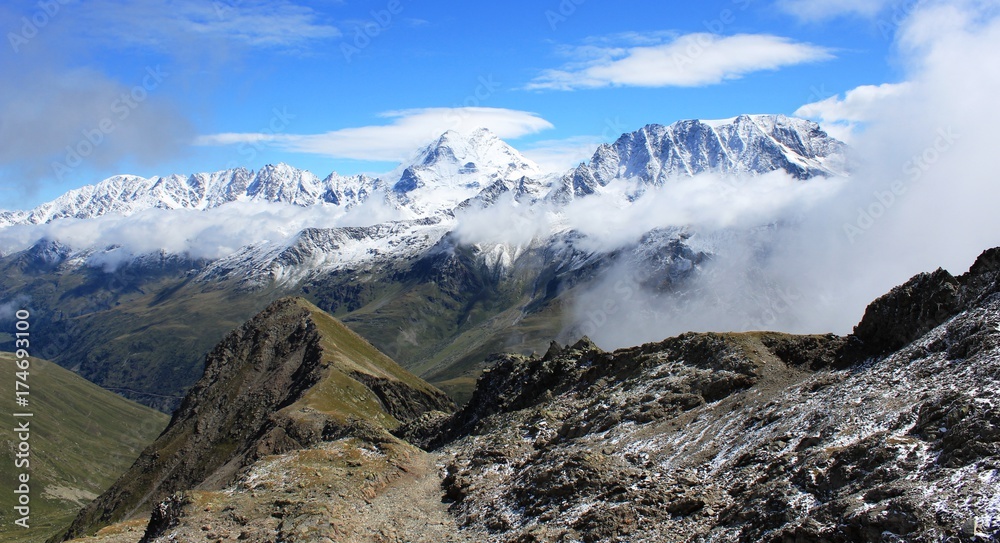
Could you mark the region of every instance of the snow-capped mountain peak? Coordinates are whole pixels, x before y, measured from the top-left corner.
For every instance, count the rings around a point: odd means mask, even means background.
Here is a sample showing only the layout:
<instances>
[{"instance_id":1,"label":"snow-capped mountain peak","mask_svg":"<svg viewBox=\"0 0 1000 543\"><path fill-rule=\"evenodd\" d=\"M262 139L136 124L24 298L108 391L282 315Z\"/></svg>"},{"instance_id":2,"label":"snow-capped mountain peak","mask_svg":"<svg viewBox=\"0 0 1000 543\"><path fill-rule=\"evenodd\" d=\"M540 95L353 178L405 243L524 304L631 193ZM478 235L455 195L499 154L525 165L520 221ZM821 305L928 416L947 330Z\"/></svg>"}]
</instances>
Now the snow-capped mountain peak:
<instances>
[{"instance_id":1,"label":"snow-capped mountain peak","mask_svg":"<svg viewBox=\"0 0 1000 543\"><path fill-rule=\"evenodd\" d=\"M31 210L0 212L0 227L15 224L40 224L63 218L88 219L110 214L127 216L146 209L184 209L207 210L232 202L266 202L308 206L324 203L348 207L361 203L384 185L379 180L363 175L345 177L334 173L321 180L311 172L280 163L265 166L256 172L243 168L229 169L215 172L145 178L133 175L117 175L94 184L72 190Z\"/></svg>"},{"instance_id":2,"label":"snow-capped mountain peak","mask_svg":"<svg viewBox=\"0 0 1000 543\"><path fill-rule=\"evenodd\" d=\"M453 208L498 181L514 181L524 177L537 178L542 174L539 166L527 158L487 129L480 128L466 134L450 130L422 149L410 160L403 164L388 176L394 190L401 202L419 212L425 212Z\"/></svg>"},{"instance_id":3,"label":"snow-capped mountain peak","mask_svg":"<svg viewBox=\"0 0 1000 543\"><path fill-rule=\"evenodd\" d=\"M781 115L741 115L730 119L712 120L682 120L669 125L649 124L633 132L624 134L613 143L600 145L590 161L568 173L552 195L558 199L589 194L617 179L631 180L642 185L661 185L673 178L711 172L726 175L753 175L782 170L799 179L821 176L842 175L846 173L845 144L829 136L815 122Z\"/></svg>"}]
</instances>

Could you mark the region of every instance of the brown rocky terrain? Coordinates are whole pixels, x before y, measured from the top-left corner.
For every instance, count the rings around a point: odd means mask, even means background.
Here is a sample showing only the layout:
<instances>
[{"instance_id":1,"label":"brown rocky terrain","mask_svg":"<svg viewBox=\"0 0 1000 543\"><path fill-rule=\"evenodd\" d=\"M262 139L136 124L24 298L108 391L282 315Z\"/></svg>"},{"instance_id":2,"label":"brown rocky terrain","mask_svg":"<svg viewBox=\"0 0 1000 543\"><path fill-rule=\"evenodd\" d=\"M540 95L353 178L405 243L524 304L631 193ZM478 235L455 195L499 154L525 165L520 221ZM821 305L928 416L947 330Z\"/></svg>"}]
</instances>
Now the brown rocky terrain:
<instances>
[{"instance_id":1,"label":"brown rocky terrain","mask_svg":"<svg viewBox=\"0 0 1000 543\"><path fill-rule=\"evenodd\" d=\"M1000 536L1000 248L985 252L967 274L956 277L942 270L919 275L872 303L852 336L796 336L771 332L685 334L659 342L606 353L584 338L571 346L554 345L542 356L494 355L469 404L451 415L441 395L407 375L387 379L372 369L345 381L313 375L352 375L353 362L330 363L336 371L311 361L330 359L311 352L338 352L322 339L311 340L310 322L326 321L301 301L286 301L251 321L212 352L205 375L163 435L120 483L81 513L80 521L152 515L141 531L135 521L109 528L87 542L250 541L422 542L487 541L508 543L709 541L718 542L886 542L997 541ZM186 428L181 457L164 454L174 427ZM344 402L367 389L371 408L347 408ZM147 497L115 506L115 487ZM234 436L226 454L203 455L225 440L217 436ZM262 360L280 360L285 370L270 374ZM243 370L227 373L223 359Z\"/></svg>"},{"instance_id":2,"label":"brown rocky terrain","mask_svg":"<svg viewBox=\"0 0 1000 543\"><path fill-rule=\"evenodd\" d=\"M69 536L87 535L106 525L147 511L179 490L219 490L234 482L240 473L270 455L281 454L352 436L377 440L406 420L430 410L452 410L453 405L444 394L407 372L341 324L301 298L280 299L223 340L207 357L205 372L174 415L168 427L113 486L83 510L68 531Z\"/></svg>"}]
</instances>

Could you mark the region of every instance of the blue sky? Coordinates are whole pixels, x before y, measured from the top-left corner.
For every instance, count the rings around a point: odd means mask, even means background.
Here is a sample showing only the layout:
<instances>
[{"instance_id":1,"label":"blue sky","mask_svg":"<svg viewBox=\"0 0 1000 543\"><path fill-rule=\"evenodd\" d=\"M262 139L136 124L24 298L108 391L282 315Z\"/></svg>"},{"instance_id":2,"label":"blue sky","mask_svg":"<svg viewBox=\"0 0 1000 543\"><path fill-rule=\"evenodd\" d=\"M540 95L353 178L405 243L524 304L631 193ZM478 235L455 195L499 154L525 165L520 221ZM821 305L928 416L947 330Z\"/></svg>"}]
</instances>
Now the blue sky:
<instances>
[{"instance_id":1,"label":"blue sky","mask_svg":"<svg viewBox=\"0 0 1000 543\"><path fill-rule=\"evenodd\" d=\"M699 2L568 0L488 2L343 1L153 0L148 2L44 0L6 3L0 9L0 26L6 34L0 59L5 81L0 93L0 209L28 208L68 190L123 172L147 176L217 170L236 165L256 169L268 163L285 162L323 176L329 173L383 172L446 129L484 125L548 168L561 169L587 156L597 144L650 123L666 124L685 118L723 118L745 113L808 113L823 119L824 108L799 109L832 97L842 106L852 88L903 81L907 68L896 52L895 25L915 2L799 0L727 0Z\"/></svg>"}]
</instances>

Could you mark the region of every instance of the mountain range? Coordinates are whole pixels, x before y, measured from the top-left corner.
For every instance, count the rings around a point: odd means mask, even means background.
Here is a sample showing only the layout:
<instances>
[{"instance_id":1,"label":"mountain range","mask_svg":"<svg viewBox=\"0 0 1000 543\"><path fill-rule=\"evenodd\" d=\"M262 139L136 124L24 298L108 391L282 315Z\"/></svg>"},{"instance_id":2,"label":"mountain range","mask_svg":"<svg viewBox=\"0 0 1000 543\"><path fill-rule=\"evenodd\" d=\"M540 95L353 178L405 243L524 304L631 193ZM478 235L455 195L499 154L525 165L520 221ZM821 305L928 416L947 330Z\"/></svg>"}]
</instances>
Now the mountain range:
<instances>
[{"instance_id":1,"label":"mountain range","mask_svg":"<svg viewBox=\"0 0 1000 543\"><path fill-rule=\"evenodd\" d=\"M450 130L415 154L412 159L379 179L365 175L343 176L333 172L323 179L285 164L269 165L256 172L241 168L205 173L146 178L123 174L71 191L31 210L0 212L0 226L46 223L63 218L88 219L110 214L127 216L148 208L209 210L231 202L265 202L309 206L325 204L350 208L375 197L419 215L451 210L498 182L512 189L525 177L536 182L523 185L532 197L550 200L564 198L567 185L578 197L619 179L658 186L677 176L714 172L725 174L761 174L781 169L799 179L844 174L847 170L844 144L828 136L815 122L778 115L745 115L721 121L680 121L668 126L651 124L599 147L590 161L564 174L543 174L540 167L484 128L465 135Z\"/></svg>"},{"instance_id":2,"label":"mountain range","mask_svg":"<svg viewBox=\"0 0 1000 543\"><path fill-rule=\"evenodd\" d=\"M0 239L15 239L0 259L0 293L5 299L29 301L52 360L107 388L164 411L172 411L198 376L202 355L230 329L284 295L301 295L338 317L406 367L462 401L467 400L486 354L505 349L526 353L544 348L554 336L567 340L581 331L571 317L576 299L616 266L636 267L642 286L666 291L699 272L712 255L711 241L680 228L654 228L618 246L600 247L565 219L567 210L599 193L637 198L645 191L669 184L672 176L717 175L755 178L780 173L804 183L817 176L842 175L848 162L846 147L811 122L782 116L746 115L724 121L680 121L669 126L649 125L598 148L590 161L562 174L543 174L536 165L487 130L443 134L394 171L382 177L329 175L324 179L280 163L254 172L242 169L186 176L152 177L118 176L78 189L31 210L0 212ZM192 222L206 225L175 245L149 249ZM548 229L518 234L515 220L527 221L554 217ZM290 208L270 228L261 227L261 211ZM76 232L103 232L125 236L89 243ZM183 249L184 243L209 244L222 251L204 255ZM158 226L173 214L180 214L173 226ZM239 236L226 238L226 228L233 225ZM243 216L231 210L251 205ZM137 237L145 249L132 247Z\"/></svg>"}]
</instances>

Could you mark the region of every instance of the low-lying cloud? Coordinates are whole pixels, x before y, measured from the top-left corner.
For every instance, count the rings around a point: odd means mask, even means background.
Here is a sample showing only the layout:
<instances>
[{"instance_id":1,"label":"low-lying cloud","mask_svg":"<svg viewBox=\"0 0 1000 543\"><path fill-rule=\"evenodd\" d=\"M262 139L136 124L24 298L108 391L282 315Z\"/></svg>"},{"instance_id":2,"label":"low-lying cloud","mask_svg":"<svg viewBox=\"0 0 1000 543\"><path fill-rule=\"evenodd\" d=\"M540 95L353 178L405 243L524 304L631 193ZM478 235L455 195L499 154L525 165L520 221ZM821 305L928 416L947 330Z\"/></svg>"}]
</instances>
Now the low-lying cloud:
<instances>
[{"instance_id":1,"label":"low-lying cloud","mask_svg":"<svg viewBox=\"0 0 1000 543\"><path fill-rule=\"evenodd\" d=\"M288 242L302 230L309 227L328 228L351 226L366 226L397 218L399 213L376 198L364 204L350 209L329 205L302 207L289 204L235 202L205 211L182 209L169 210L147 209L128 216L107 215L91 219L63 219L40 225L17 225L0 230L0 252L6 254L27 248L41 239L57 241L78 250L117 248L100 260L91 261L111 270L122 260L133 256L161 251L197 258L214 259L227 256L248 245L268 242L281 244Z\"/></svg>"},{"instance_id":2,"label":"low-lying cloud","mask_svg":"<svg viewBox=\"0 0 1000 543\"><path fill-rule=\"evenodd\" d=\"M1000 245L1000 215L994 210L1000 195L994 159L1000 112L995 106L995 89L1000 87L1000 65L982 62L973 52L1000 48L1000 16L987 5L971 2L924 2L900 26L897 34L898 48L910 72L905 86L866 87L830 104L864 120L865 129L855 136L855 173L801 213L789 215L795 204L772 206L771 193L740 191L736 206L725 204L716 211L722 216L737 209L762 205L760 219L772 212L778 228L735 229L729 237L711 228L713 216L689 215L690 243L710 248L715 257L701 264L702 272L685 287L683 296L626 288L635 270L618 269L602 278L577 304L570 330L587 330L606 348L660 339L687 330L773 329L792 332L850 332L869 302L915 274L941 267L962 274L983 250ZM890 98L879 100L879 107L848 107L865 101L850 98L876 94L889 92ZM602 314L602 307L614 307L614 315Z\"/></svg>"}]
</instances>

